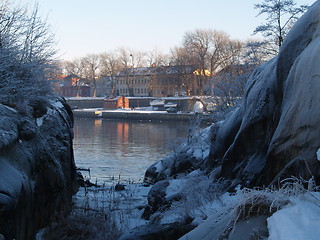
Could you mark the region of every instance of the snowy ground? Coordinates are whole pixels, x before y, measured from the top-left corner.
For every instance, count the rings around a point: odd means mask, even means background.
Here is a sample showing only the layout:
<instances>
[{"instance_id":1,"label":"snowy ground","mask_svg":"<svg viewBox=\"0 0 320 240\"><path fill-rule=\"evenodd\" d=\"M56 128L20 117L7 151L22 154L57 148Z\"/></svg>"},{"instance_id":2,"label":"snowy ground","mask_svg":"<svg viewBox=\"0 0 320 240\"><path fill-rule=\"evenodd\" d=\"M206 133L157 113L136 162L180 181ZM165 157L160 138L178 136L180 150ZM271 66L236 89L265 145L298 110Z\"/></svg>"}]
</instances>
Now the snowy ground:
<instances>
[{"instance_id":1,"label":"snowy ground","mask_svg":"<svg viewBox=\"0 0 320 240\"><path fill-rule=\"evenodd\" d=\"M150 221L162 224L181 222L187 216L193 219L192 225L197 226L194 230L182 237L181 240L222 239L236 240L255 239L282 240L315 240L320 238L320 198L319 187L315 186L313 178L308 181L296 178L284 180L282 189L247 189L238 187L234 193L225 193L226 183L214 181L212 177L205 175L201 170L196 170L186 175L182 175L175 179L171 179L165 191L165 198L169 201L179 195L179 201L174 201L169 209L150 217ZM147 205L147 198L150 186L146 187L142 183L134 184L127 183L124 191L115 191L114 187L115 181L113 186L82 188L75 197L76 208L85 209L96 209L111 212L119 227L125 233L136 227L149 223L142 218L143 207ZM198 159L204 159L208 153L209 145L204 144L210 136L210 127L199 132L197 138L190 140L192 144L180 146L182 150ZM155 165L158 172L164 171L166 165L162 160ZM320 159L319 149L316 156ZM167 161L171 162L169 154Z\"/></svg>"},{"instance_id":2,"label":"snowy ground","mask_svg":"<svg viewBox=\"0 0 320 240\"><path fill-rule=\"evenodd\" d=\"M305 190L300 182L291 183L279 190L265 190L237 189L236 193L217 194L217 188L208 188L208 184L211 180L198 171L183 179L173 179L166 190L167 198L185 191L189 198L173 204L171 208L157 216L162 224L171 223L179 221L187 214L194 218L193 224L199 226L179 239L184 240L217 239L222 236L229 240L250 239L250 236L261 237L255 239L282 240L318 240L320 235L320 193L315 191L314 187L310 190ZM147 196L151 187L146 187L141 184L127 184L124 191L115 191L113 187L81 188L75 198L76 208L85 209L97 209L111 212L116 220L119 227L123 232L127 232L134 228L149 223L141 217L143 208L147 203ZM250 211L244 210L249 203ZM256 206L264 210L256 211ZM190 195L193 190L194 194Z\"/></svg>"},{"instance_id":3,"label":"snowy ground","mask_svg":"<svg viewBox=\"0 0 320 240\"><path fill-rule=\"evenodd\" d=\"M109 215L110 214L117 223L117 224L122 231L125 232L133 228L148 223L143 219L141 217L143 211L143 207L147 206L147 195L151 187L149 186L145 186L142 184L125 184L125 190L121 191L115 191L115 186L89 187L87 188L81 187L79 191L74 198L75 209L89 210L93 209L94 210L102 211Z\"/></svg>"},{"instance_id":4,"label":"snowy ground","mask_svg":"<svg viewBox=\"0 0 320 240\"><path fill-rule=\"evenodd\" d=\"M180 238L180 240L195 240L218 239L222 236L227 236L223 239L235 240L246 239L291 240L315 240L319 239L320 233L320 192L307 191L295 194L294 192L284 190L272 191L263 190L259 191L251 190L240 190L234 195L224 194L219 202L217 201L212 202L212 210L214 210L207 219L191 232ZM265 216L266 212L256 215L255 211L245 216L241 216L241 211L248 203L252 204L252 211L255 210L255 204L260 205L266 204L269 207L271 216ZM279 209L272 213L272 208ZM265 202L258 202L263 198ZM251 200L257 200L254 202Z\"/></svg>"}]
</instances>

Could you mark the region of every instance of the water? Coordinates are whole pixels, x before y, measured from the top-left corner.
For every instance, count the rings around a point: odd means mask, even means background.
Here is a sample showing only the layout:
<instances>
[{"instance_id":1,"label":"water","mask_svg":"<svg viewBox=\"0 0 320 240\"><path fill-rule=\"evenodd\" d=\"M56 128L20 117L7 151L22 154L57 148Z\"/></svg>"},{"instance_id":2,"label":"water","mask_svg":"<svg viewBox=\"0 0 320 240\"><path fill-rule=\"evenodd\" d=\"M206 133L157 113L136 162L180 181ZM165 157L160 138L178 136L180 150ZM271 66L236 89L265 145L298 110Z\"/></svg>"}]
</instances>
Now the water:
<instances>
[{"instance_id":1,"label":"water","mask_svg":"<svg viewBox=\"0 0 320 240\"><path fill-rule=\"evenodd\" d=\"M75 132L74 145L74 150L76 165L81 168L90 168L91 181L95 182L97 179L99 183L111 181L114 178L118 179L120 175L121 180L131 180L135 182L142 181L146 169L155 162L163 157L167 154L180 142L187 136L188 128L188 123L182 122L160 122L138 121L106 120L108 119L75 119L74 134Z\"/></svg>"}]
</instances>

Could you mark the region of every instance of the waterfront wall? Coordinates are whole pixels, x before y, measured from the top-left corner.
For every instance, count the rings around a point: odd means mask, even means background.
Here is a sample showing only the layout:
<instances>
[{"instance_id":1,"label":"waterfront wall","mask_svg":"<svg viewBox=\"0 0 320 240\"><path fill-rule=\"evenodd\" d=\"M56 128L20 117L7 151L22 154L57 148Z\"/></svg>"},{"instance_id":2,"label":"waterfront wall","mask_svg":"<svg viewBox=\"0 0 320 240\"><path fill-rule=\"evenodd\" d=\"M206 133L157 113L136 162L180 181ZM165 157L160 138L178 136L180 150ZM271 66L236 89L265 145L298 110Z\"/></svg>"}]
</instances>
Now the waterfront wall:
<instances>
[{"instance_id":1,"label":"waterfront wall","mask_svg":"<svg viewBox=\"0 0 320 240\"><path fill-rule=\"evenodd\" d=\"M132 111L128 112L116 111L105 111L85 110L73 110L74 117L83 118L100 118L111 119L134 120L140 120L163 121L189 121L197 118L201 118L203 120L213 122L214 118L213 115L197 114L183 114L156 112L151 112L153 113L148 112L144 113L140 111L138 112Z\"/></svg>"},{"instance_id":2,"label":"waterfront wall","mask_svg":"<svg viewBox=\"0 0 320 240\"><path fill-rule=\"evenodd\" d=\"M104 104L104 99L106 98L67 98L66 100L72 109L81 109L98 108L103 108Z\"/></svg>"},{"instance_id":3,"label":"waterfront wall","mask_svg":"<svg viewBox=\"0 0 320 240\"><path fill-rule=\"evenodd\" d=\"M128 97L129 101L129 108L149 107L150 106L150 102L157 99L161 99L165 100L165 103L171 102L177 104L177 110L187 112L192 111L195 104L199 99L195 97L187 98L157 98L149 97L145 98L133 97ZM89 97L91 98L67 98L66 100L72 109L82 109L99 108L103 108L104 106L104 102L105 98L93 98Z\"/></svg>"}]
</instances>

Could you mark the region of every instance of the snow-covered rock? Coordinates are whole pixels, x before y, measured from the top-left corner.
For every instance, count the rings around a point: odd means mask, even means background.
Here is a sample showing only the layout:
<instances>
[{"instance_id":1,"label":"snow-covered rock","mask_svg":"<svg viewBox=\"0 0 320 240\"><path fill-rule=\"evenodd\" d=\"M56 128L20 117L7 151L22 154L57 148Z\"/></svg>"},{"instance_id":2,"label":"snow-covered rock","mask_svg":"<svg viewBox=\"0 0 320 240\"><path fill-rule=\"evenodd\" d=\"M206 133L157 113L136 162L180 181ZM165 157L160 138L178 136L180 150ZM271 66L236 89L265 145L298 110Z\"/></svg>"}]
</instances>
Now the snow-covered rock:
<instances>
[{"instance_id":1,"label":"snow-covered rock","mask_svg":"<svg viewBox=\"0 0 320 240\"><path fill-rule=\"evenodd\" d=\"M221 176L225 178L240 179L244 185L252 186L259 185L269 185L282 178L299 175L308 180L311 176L315 176L318 182L320 178L320 164L314 153L319 149L320 143L320 114L320 97L319 93L320 85L320 1L317 1L295 25L286 38L277 57L255 70L247 83L243 102L233 113L218 130L216 140L212 143L209 161L212 168L221 165Z\"/></svg>"},{"instance_id":2,"label":"snow-covered rock","mask_svg":"<svg viewBox=\"0 0 320 240\"><path fill-rule=\"evenodd\" d=\"M169 177L175 176L181 174L187 174L191 172L196 169L202 168L206 159L207 159L209 155L211 138L215 135L212 129L217 127L215 126L220 124L219 123L201 130L194 134L190 134L188 138L185 142L176 147L173 152L154 164L149 167L146 172L144 181L148 183L154 183L158 181L163 180Z\"/></svg>"},{"instance_id":3,"label":"snow-covered rock","mask_svg":"<svg viewBox=\"0 0 320 240\"><path fill-rule=\"evenodd\" d=\"M192 189L190 179L186 174L197 168L210 173L212 187L221 181L225 184L219 191L232 191L239 185L246 187L259 187L272 185L292 176L315 180L316 184L320 184L320 124L320 93L320 1L318 0L313 5L300 19L291 30L284 42L277 57L262 65L255 70L247 82L242 103L229 114L224 121L214 124L211 128L207 138L201 138L198 134L198 139L205 139L211 143L209 156L204 148L196 148L196 142L189 141L175 152L148 169L146 177L156 182L161 180L151 191L161 189L162 203L167 205L166 196L179 196L179 203L193 197L193 204L197 191L187 193L188 187ZM312 222L318 215L316 206L298 205L291 209L293 214L284 209L270 217L271 212L259 219L260 223L256 225L257 219L239 221L224 210L219 212L217 216L209 217L206 224L199 227L182 239L222 239L222 234L228 232L228 238L223 239L241 239L234 236L245 228L246 239L250 239L250 234L254 233L256 226L263 236L267 236L267 226L269 231L271 239L285 239L286 232L280 225L289 218L288 225L295 227L301 223L294 217L299 216L307 219L314 226L312 235L300 235L300 231L295 231L298 236L308 236L307 238L302 237L298 239L314 239L310 236L318 236L318 225ZM305 214L300 214L304 206L310 209L316 209L315 214L309 213L310 218L306 218ZM159 218L163 217L165 213L151 212ZM236 220L236 224L227 229L227 224ZM196 185L199 192L204 189L204 185ZM238 205L234 201L229 209L233 209ZM156 205L155 211L164 205ZM286 204L281 202L279 209ZM180 178L189 178L186 182ZM190 214L190 203L187 208ZM257 202L257 197L252 202Z\"/></svg>"},{"instance_id":4,"label":"snow-covered rock","mask_svg":"<svg viewBox=\"0 0 320 240\"><path fill-rule=\"evenodd\" d=\"M71 208L72 194L77 190L76 177L76 171L73 156L72 144L73 134L73 124L72 113L66 104L64 100L58 98L50 102L46 101L40 102L30 107L33 113L20 112L6 106L0 104L0 118L1 122L0 131L0 233L7 239L25 240L34 239L34 236L37 231L52 221L64 216ZM37 124L37 118L42 118L42 124Z\"/></svg>"}]
</instances>

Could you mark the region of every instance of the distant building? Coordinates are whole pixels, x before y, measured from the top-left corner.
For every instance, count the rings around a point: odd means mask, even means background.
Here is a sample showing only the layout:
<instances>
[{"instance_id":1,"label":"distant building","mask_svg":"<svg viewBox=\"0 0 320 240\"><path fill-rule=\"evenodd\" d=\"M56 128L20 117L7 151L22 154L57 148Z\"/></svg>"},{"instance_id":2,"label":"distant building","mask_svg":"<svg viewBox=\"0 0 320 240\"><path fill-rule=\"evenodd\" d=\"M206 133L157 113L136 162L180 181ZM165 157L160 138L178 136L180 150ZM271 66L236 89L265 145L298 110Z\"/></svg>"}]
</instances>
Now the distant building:
<instances>
[{"instance_id":1,"label":"distant building","mask_svg":"<svg viewBox=\"0 0 320 240\"><path fill-rule=\"evenodd\" d=\"M83 78L78 77L77 75L71 74L67 76L60 75L62 76L55 77L57 78L53 80L50 81L54 84L54 88L58 95L65 97L90 97L90 87L88 84L88 80Z\"/></svg>"},{"instance_id":2,"label":"distant building","mask_svg":"<svg viewBox=\"0 0 320 240\"><path fill-rule=\"evenodd\" d=\"M108 97L112 95L112 80L110 76L102 76L96 79L96 97ZM93 96L93 87L92 90L91 96Z\"/></svg>"},{"instance_id":3,"label":"distant building","mask_svg":"<svg viewBox=\"0 0 320 240\"><path fill-rule=\"evenodd\" d=\"M110 99L105 99L104 102L104 108L107 109L118 109L129 108L129 102L128 98L122 96L118 96L118 97Z\"/></svg>"},{"instance_id":4,"label":"distant building","mask_svg":"<svg viewBox=\"0 0 320 240\"><path fill-rule=\"evenodd\" d=\"M204 74L192 66L182 65L180 66L163 66L155 67L133 68L129 68L122 71L116 76L116 95L120 96L153 97L186 96L198 95L201 93L199 84L198 83L199 77L209 79L209 73L206 69Z\"/></svg>"},{"instance_id":5,"label":"distant building","mask_svg":"<svg viewBox=\"0 0 320 240\"><path fill-rule=\"evenodd\" d=\"M124 96L135 96L144 97L151 96L150 89L149 85L151 84L151 68L130 68L120 72L116 77L116 95L119 96L123 95Z\"/></svg>"},{"instance_id":6,"label":"distant building","mask_svg":"<svg viewBox=\"0 0 320 240\"><path fill-rule=\"evenodd\" d=\"M60 89L59 94L60 96L67 97L90 97L90 87L88 86L62 86Z\"/></svg>"}]
</instances>

